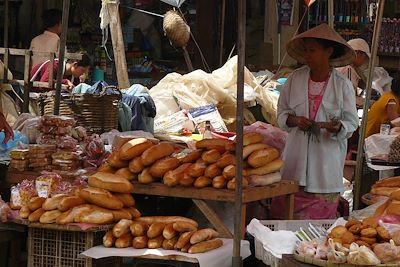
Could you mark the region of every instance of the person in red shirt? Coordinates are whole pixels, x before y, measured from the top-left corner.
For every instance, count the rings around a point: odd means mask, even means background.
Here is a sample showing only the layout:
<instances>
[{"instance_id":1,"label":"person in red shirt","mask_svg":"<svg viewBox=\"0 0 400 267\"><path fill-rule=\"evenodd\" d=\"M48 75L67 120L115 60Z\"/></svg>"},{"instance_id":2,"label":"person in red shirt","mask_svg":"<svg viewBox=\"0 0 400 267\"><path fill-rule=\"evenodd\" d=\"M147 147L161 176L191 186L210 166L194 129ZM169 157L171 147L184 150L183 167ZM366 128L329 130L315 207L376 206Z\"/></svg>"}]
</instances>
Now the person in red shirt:
<instances>
[{"instance_id":1,"label":"person in red shirt","mask_svg":"<svg viewBox=\"0 0 400 267\"><path fill-rule=\"evenodd\" d=\"M70 92L74 87L75 85L79 84L79 77L86 73L90 65L90 59L87 54L83 54L81 60L69 60L64 64L62 84L65 84ZM51 65L49 60L44 62L33 67L31 71L31 81L49 82L49 80ZM53 79L56 81L58 67L59 63L58 59L55 59L53 65ZM31 91L40 93L54 90L54 88L49 88L33 87Z\"/></svg>"}]
</instances>

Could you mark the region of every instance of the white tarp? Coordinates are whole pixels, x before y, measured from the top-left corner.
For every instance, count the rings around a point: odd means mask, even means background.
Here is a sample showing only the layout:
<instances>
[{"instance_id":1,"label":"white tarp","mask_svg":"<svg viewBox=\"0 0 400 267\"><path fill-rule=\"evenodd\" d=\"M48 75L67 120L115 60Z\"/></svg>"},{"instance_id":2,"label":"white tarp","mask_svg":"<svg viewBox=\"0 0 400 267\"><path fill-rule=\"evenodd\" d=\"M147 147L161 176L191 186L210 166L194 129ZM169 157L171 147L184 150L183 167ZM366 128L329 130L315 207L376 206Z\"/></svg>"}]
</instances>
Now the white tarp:
<instances>
[{"instance_id":1,"label":"white tarp","mask_svg":"<svg viewBox=\"0 0 400 267\"><path fill-rule=\"evenodd\" d=\"M163 2L167 3L171 5L179 8L185 0L160 0Z\"/></svg>"}]
</instances>

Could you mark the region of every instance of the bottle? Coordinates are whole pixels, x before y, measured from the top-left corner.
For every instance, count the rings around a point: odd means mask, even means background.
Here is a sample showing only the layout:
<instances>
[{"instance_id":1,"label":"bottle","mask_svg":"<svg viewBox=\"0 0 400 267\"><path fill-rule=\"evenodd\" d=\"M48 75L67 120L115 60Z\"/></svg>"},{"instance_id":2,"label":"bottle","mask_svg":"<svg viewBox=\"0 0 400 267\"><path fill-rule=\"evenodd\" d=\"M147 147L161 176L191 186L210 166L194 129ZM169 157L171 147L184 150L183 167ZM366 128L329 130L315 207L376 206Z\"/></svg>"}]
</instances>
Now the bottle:
<instances>
[{"instance_id":1,"label":"bottle","mask_svg":"<svg viewBox=\"0 0 400 267\"><path fill-rule=\"evenodd\" d=\"M205 124L205 129L203 133L203 139L212 139L211 126L211 124L209 120L207 120Z\"/></svg>"}]
</instances>

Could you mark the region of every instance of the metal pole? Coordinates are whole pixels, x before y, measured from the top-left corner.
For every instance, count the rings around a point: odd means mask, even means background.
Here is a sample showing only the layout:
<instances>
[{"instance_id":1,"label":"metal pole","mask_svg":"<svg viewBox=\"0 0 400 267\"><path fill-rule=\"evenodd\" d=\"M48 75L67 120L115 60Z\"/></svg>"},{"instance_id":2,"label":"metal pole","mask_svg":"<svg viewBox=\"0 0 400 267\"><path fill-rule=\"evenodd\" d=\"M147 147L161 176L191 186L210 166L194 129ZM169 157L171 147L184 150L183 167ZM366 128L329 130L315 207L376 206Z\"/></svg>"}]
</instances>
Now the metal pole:
<instances>
[{"instance_id":1,"label":"metal pole","mask_svg":"<svg viewBox=\"0 0 400 267\"><path fill-rule=\"evenodd\" d=\"M61 89L62 81L64 70L64 63L65 53L67 34L69 16L69 12L70 0L63 0L63 4L62 25L62 31L60 41L59 52L58 61L57 76L56 91L55 100L54 111L54 115L59 115L60 104L61 98Z\"/></svg>"},{"instance_id":2,"label":"metal pole","mask_svg":"<svg viewBox=\"0 0 400 267\"><path fill-rule=\"evenodd\" d=\"M9 10L9 0L5 0L4 6L5 4L4 17L4 47L6 48L8 47L9 25L9 15L10 17Z\"/></svg>"},{"instance_id":3,"label":"metal pole","mask_svg":"<svg viewBox=\"0 0 400 267\"><path fill-rule=\"evenodd\" d=\"M328 25L332 28L334 28L334 1L332 0L328 0Z\"/></svg>"},{"instance_id":4,"label":"metal pole","mask_svg":"<svg viewBox=\"0 0 400 267\"><path fill-rule=\"evenodd\" d=\"M226 0L222 0L221 15L221 26L220 43L219 60L219 66L222 66L223 64L223 60L224 44L225 26L225 22L226 4Z\"/></svg>"},{"instance_id":5,"label":"metal pole","mask_svg":"<svg viewBox=\"0 0 400 267\"><path fill-rule=\"evenodd\" d=\"M364 155L364 148L365 134L368 117L368 111L370 100L372 88L372 78L373 72L375 65L381 30L381 26L384 8L385 0L380 0L379 2L378 9L375 21L373 37L372 42L372 51L370 60L368 68L368 74L366 86L366 96L365 101L363 107L363 112L362 123L360 129L358 144L357 155L357 159L355 179L354 202L354 209L358 209L361 191L362 171L363 167Z\"/></svg>"},{"instance_id":6,"label":"metal pole","mask_svg":"<svg viewBox=\"0 0 400 267\"><path fill-rule=\"evenodd\" d=\"M237 83L237 92L236 129L236 173L235 196L235 209L234 232L234 238L233 251L232 266L239 267L243 265L242 258L240 254L242 234L242 185L243 155L242 157L243 149L243 118L244 96L244 71L245 59L246 13L246 0L238 0L238 31L237 38L238 50Z\"/></svg>"}]
</instances>

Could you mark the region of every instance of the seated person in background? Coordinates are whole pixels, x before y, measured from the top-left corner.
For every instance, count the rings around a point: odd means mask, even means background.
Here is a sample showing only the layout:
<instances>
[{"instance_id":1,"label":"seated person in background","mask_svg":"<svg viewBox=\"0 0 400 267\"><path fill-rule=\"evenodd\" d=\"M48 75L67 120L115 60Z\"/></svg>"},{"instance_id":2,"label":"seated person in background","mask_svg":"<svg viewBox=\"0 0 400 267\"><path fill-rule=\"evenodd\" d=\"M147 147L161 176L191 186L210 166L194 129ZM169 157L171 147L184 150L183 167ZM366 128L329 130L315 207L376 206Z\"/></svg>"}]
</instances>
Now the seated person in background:
<instances>
[{"instance_id":1,"label":"seated person in background","mask_svg":"<svg viewBox=\"0 0 400 267\"><path fill-rule=\"evenodd\" d=\"M43 24L45 29L43 33L39 35L32 39L30 46L30 50L40 52L52 52L56 53L59 49L59 43L60 39L59 36L62 30L61 24L62 18L62 12L57 9L51 9L44 11L42 16ZM38 64L42 63L49 58L34 55L32 58L32 68Z\"/></svg>"},{"instance_id":2,"label":"seated person in background","mask_svg":"<svg viewBox=\"0 0 400 267\"><path fill-rule=\"evenodd\" d=\"M371 107L368 113L368 118L366 130L365 137L368 137L372 135L380 132L380 124L390 124L390 122L400 116L400 73L397 73L393 79L392 84L391 91L383 94Z\"/></svg>"},{"instance_id":3,"label":"seated person in background","mask_svg":"<svg viewBox=\"0 0 400 267\"><path fill-rule=\"evenodd\" d=\"M66 85L71 92L75 85L79 84L79 77L86 73L91 63L88 54L83 54L81 60L69 60L64 64L62 84ZM31 74L31 81L48 82L50 73L50 60L44 62L33 67ZM58 59L55 59L53 66L53 78L56 82L57 70L59 63ZM43 88L33 87L31 92L44 92L53 90L55 88ZM72 79L74 78L74 84Z\"/></svg>"}]
</instances>

